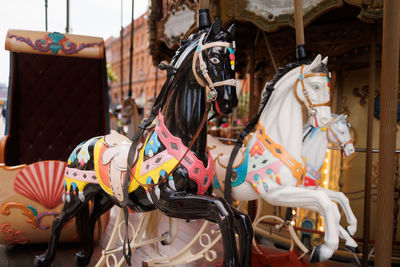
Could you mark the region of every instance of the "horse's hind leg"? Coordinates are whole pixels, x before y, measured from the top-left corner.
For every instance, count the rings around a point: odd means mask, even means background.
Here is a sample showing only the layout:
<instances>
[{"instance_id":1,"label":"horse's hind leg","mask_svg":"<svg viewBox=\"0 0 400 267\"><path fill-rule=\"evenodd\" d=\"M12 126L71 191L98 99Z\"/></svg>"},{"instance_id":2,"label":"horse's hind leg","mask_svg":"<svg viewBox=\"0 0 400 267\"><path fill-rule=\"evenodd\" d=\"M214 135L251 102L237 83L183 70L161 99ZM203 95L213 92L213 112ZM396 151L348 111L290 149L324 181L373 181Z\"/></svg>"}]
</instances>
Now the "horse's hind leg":
<instances>
[{"instance_id":1,"label":"horse's hind leg","mask_svg":"<svg viewBox=\"0 0 400 267\"><path fill-rule=\"evenodd\" d=\"M164 187L161 190L160 198L157 197L153 190L151 190L152 199L157 208L159 209L168 216L184 219L205 219L217 223L220 228L223 242L224 254L224 262L223 266L233 267L240 266L237 257L237 252L233 225L234 215L231 208L224 199L207 196L193 195L182 192L176 192Z\"/></svg>"},{"instance_id":2,"label":"horse's hind leg","mask_svg":"<svg viewBox=\"0 0 400 267\"><path fill-rule=\"evenodd\" d=\"M349 200L343 192L338 192L323 188L318 187L317 191L321 191L327 194L327 195L332 201L336 201L342 208L345 214L347 221L349 225L347 229L350 235L354 235L357 229L357 219L354 214L351 208Z\"/></svg>"},{"instance_id":3,"label":"horse's hind leg","mask_svg":"<svg viewBox=\"0 0 400 267\"><path fill-rule=\"evenodd\" d=\"M111 198L105 193L101 192L93 196L93 209L88 219L85 214L88 210L88 205L80 210L77 216L77 227L82 229L84 231L79 231L80 240L83 250L77 253L76 254L75 262L77 266L85 266L89 264L93 251L93 246L94 230L96 222L100 216L110 209L114 204ZM84 215L81 218L80 215Z\"/></svg>"},{"instance_id":4,"label":"horse's hind leg","mask_svg":"<svg viewBox=\"0 0 400 267\"><path fill-rule=\"evenodd\" d=\"M234 221L235 229L239 236L239 242L240 260L241 266L252 266L251 262L252 256L251 250L252 246L253 234L253 229L252 224L248 215L243 213L239 211L234 208L232 208L234 215L235 220Z\"/></svg>"},{"instance_id":5,"label":"horse's hind leg","mask_svg":"<svg viewBox=\"0 0 400 267\"><path fill-rule=\"evenodd\" d=\"M34 266L39 267L46 266L50 266L54 259L56 254L56 250L59 240L60 235L63 227L68 221L74 217L79 210L86 203L82 203L78 197L72 196L70 202L65 202L63 208L61 212L54 220L52 226L52 231L50 235L50 239L46 253L36 257L34 262Z\"/></svg>"}]
</instances>

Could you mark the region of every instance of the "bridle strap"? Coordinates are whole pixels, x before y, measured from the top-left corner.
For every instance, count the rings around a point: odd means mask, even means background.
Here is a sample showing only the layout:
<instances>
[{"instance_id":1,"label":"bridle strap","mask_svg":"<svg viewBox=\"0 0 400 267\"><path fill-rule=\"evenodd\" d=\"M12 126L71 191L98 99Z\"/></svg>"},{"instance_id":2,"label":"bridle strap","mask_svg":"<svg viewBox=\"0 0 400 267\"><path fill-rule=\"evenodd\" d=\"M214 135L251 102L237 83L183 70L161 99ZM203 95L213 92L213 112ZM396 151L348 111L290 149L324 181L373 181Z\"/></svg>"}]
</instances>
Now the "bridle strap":
<instances>
[{"instance_id":1,"label":"bridle strap","mask_svg":"<svg viewBox=\"0 0 400 267\"><path fill-rule=\"evenodd\" d=\"M350 138L347 142L343 143L341 142L339 138L336 134L332 129L332 126L336 118L332 118L332 119L329 123L328 127L327 128L327 134L330 133L336 141L340 147L343 147L350 143L351 143L354 141Z\"/></svg>"},{"instance_id":2,"label":"bridle strap","mask_svg":"<svg viewBox=\"0 0 400 267\"><path fill-rule=\"evenodd\" d=\"M309 112L315 108L316 107L326 106L330 106L332 102L328 101L323 103L316 104L312 103L307 90L304 84L304 79L307 78L318 76L323 77L328 77L328 74L324 73L312 73L303 75L303 70L305 66L306 65L302 64L300 70L300 76L296 81L294 85L294 93L296 98L299 103L304 103L307 108ZM304 96L306 101L302 101L299 97L297 93L297 87L299 82L300 82Z\"/></svg>"},{"instance_id":3,"label":"bridle strap","mask_svg":"<svg viewBox=\"0 0 400 267\"><path fill-rule=\"evenodd\" d=\"M217 42L208 43L204 45L202 43L205 36L205 32L201 36L193 58L192 65L192 70L197 81L202 87L206 87L207 101L215 101L216 95L214 97L210 97L209 91L214 90L215 92L215 87L226 85L231 86L236 86L238 82L234 79L231 79L220 81L214 83L208 73L207 67L204 60L203 61L202 51L214 47L232 47L232 44L228 42L216 41ZM199 64L202 76L203 76L206 82L201 78L197 72L196 66L197 64L197 60L199 60Z\"/></svg>"}]
</instances>

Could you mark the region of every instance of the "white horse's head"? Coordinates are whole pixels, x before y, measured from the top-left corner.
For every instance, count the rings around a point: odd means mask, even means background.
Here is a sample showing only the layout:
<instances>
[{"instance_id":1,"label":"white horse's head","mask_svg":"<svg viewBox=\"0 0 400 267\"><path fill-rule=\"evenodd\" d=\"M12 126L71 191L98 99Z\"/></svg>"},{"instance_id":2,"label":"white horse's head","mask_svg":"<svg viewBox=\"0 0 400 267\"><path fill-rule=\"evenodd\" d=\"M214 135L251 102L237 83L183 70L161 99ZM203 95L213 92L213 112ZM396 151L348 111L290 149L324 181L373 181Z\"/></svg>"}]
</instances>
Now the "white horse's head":
<instances>
[{"instance_id":1,"label":"white horse's head","mask_svg":"<svg viewBox=\"0 0 400 267\"><path fill-rule=\"evenodd\" d=\"M294 86L294 91L297 99L305 105L308 111L310 124L315 127L325 127L331 120L330 93L330 87L329 72L327 68L328 57L322 60L321 59L321 55L318 55L310 65L302 65L300 68L300 74Z\"/></svg>"},{"instance_id":2,"label":"white horse's head","mask_svg":"<svg viewBox=\"0 0 400 267\"><path fill-rule=\"evenodd\" d=\"M348 124L347 117L347 115L341 114L340 116L332 113L333 117L333 118L329 124L328 129L328 138L330 142L333 142L342 147L344 156L348 156L352 155L355 151L351 136L350 130L351 126L349 122Z\"/></svg>"}]
</instances>

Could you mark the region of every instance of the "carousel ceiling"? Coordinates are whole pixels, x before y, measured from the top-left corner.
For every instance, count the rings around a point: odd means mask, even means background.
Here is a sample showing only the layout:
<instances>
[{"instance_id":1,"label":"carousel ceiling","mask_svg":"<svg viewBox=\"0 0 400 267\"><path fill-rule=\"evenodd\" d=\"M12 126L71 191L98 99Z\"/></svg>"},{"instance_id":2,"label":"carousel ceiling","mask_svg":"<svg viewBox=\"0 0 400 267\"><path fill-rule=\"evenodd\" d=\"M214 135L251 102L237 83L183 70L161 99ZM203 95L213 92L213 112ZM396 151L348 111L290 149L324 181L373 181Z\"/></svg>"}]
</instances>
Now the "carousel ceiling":
<instances>
[{"instance_id":1,"label":"carousel ceiling","mask_svg":"<svg viewBox=\"0 0 400 267\"><path fill-rule=\"evenodd\" d=\"M211 17L219 16L225 25L235 21L244 32L251 35L254 39L258 30L266 32L271 38L273 45L280 42L273 35L277 35L287 40L282 44L284 48L294 40L294 36L285 38L284 33L292 32L294 27L293 15L294 11L293 0L210 0L210 8ZM150 49L155 65L165 59L170 59L173 55L173 50L177 48L180 40L187 37L196 30L197 12L197 0L151 0L151 13L149 17L150 33ZM320 27L310 27L319 30L323 33L326 26L329 33L334 35L335 47L329 47L336 53L345 50L342 43L347 40L338 40L338 36L335 32L335 26L339 21L342 26L350 21L357 22L357 18L364 22L371 22L382 18L383 6L383 0L303 0L304 24L306 28L306 36L311 38L310 42L315 44L315 37L307 29L317 21ZM333 12L335 17L323 16L337 9L344 10L340 12ZM318 44L314 47L326 48L325 43ZM236 39L243 38L248 44L248 37L242 35ZM340 35L345 37L346 33L341 32ZM348 9L352 10L349 15Z\"/></svg>"}]
</instances>

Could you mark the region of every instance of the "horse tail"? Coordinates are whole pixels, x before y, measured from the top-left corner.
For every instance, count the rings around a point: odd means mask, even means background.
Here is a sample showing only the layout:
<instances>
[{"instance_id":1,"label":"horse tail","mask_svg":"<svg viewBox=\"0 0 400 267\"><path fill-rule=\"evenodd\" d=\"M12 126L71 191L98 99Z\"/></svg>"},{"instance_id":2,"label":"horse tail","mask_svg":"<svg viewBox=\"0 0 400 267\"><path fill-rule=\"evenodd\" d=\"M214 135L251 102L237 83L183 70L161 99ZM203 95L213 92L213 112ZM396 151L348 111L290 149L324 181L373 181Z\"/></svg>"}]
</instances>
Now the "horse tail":
<instances>
[{"instance_id":1,"label":"horse tail","mask_svg":"<svg viewBox=\"0 0 400 267\"><path fill-rule=\"evenodd\" d=\"M85 248L91 245L88 243L91 242L89 224L89 203L87 202L83 204L83 205L78 212L76 216L76 227L81 245L84 249Z\"/></svg>"}]
</instances>

